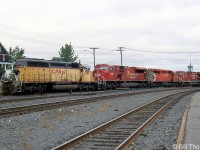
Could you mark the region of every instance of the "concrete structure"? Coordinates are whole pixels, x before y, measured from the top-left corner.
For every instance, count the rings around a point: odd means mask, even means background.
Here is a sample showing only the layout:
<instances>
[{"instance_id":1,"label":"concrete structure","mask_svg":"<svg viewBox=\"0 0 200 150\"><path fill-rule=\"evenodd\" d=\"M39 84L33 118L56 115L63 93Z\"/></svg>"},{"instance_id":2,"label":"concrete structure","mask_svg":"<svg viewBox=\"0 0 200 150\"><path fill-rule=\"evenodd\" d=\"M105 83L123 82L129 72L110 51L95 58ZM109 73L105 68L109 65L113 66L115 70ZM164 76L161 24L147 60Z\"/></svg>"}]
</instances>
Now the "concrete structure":
<instances>
[{"instance_id":1,"label":"concrete structure","mask_svg":"<svg viewBox=\"0 0 200 150\"><path fill-rule=\"evenodd\" d=\"M188 113L186 125L185 132L185 139L184 148L188 150L191 149L200 149L200 92L197 92L192 98L192 100L190 104Z\"/></svg>"}]
</instances>

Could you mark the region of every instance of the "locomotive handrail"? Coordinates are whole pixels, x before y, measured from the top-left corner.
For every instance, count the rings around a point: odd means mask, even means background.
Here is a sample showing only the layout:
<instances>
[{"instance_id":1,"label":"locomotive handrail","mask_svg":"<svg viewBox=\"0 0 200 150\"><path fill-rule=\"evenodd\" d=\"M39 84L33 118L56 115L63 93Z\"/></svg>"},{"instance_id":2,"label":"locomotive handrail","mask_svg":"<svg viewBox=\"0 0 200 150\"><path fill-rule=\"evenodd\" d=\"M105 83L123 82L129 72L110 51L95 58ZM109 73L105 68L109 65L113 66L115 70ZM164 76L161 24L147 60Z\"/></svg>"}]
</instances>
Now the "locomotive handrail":
<instances>
[{"instance_id":1,"label":"locomotive handrail","mask_svg":"<svg viewBox=\"0 0 200 150\"><path fill-rule=\"evenodd\" d=\"M98 73L98 72L97 70L97 75L95 75L97 80L97 84L100 85L101 81L100 79L99 81L100 77L102 78L102 83L105 87L106 85L106 81L104 77L103 76L100 76L102 75Z\"/></svg>"}]
</instances>

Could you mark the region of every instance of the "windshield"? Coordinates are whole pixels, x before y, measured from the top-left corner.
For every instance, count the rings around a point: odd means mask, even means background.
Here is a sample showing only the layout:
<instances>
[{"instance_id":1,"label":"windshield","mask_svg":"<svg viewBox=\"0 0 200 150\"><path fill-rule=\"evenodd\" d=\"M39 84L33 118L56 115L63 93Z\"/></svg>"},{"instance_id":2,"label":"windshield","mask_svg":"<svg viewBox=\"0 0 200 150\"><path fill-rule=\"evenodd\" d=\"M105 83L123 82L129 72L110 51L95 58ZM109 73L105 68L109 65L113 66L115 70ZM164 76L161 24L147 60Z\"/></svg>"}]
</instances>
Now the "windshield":
<instances>
[{"instance_id":1,"label":"windshield","mask_svg":"<svg viewBox=\"0 0 200 150\"><path fill-rule=\"evenodd\" d=\"M95 66L95 69L93 70L108 70L108 66Z\"/></svg>"}]
</instances>

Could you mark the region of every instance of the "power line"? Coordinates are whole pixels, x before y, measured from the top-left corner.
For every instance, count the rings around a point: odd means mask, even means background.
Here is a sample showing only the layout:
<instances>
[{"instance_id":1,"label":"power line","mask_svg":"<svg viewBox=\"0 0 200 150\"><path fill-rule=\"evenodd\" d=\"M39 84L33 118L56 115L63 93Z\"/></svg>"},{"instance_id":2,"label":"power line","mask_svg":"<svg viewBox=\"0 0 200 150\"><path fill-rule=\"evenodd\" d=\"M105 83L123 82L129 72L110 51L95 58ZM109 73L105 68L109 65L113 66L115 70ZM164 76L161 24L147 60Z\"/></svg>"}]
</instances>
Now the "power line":
<instances>
[{"instance_id":1,"label":"power line","mask_svg":"<svg viewBox=\"0 0 200 150\"><path fill-rule=\"evenodd\" d=\"M132 62L140 62L153 61L160 61L158 62L167 61L173 61L178 62L183 61L188 62L188 60L186 59L133 59L135 60L131 59L125 59ZM196 59L196 60L193 61L200 61L200 60Z\"/></svg>"},{"instance_id":2,"label":"power line","mask_svg":"<svg viewBox=\"0 0 200 150\"><path fill-rule=\"evenodd\" d=\"M2 31L0 31L0 33L4 33L0 35L3 36L7 38L13 39L22 40L35 43L44 44L51 45L62 46L66 44L62 43L52 42L49 41L36 39L32 38L19 35L6 32ZM81 48L88 48L90 47L80 46L74 46L72 47Z\"/></svg>"},{"instance_id":3,"label":"power line","mask_svg":"<svg viewBox=\"0 0 200 150\"><path fill-rule=\"evenodd\" d=\"M64 43L52 42L44 40L41 40L33 38L28 37L15 34L10 33L8 32L0 31L0 33L3 33L0 36L3 36L7 38L14 39L22 40L26 41L31 42L42 44L52 45L61 46L65 45ZM132 51L147 53L155 53L160 54L158 53L162 54L163 53L174 54L178 53L176 54L186 54L190 52L184 52L176 51L172 52L166 51L159 52L161 51L151 51L139 49L128 48L124 48L124 49ZM75 48L90 48L90 46L72 46ZM101 48L99 49L104 49L108 50L115 51L114 49L106 48L99 47ZM191 50L191 53L200 53L200 51L194 51L192 52Z\"/></svg>"},{"instance_id":4,"label":"power line","mask_svg":"<svg viewBox=\"0 0 200 150\"><path fill-rule=\"evenodd\" d=\"M2 31L0 31L2 34L3 32L3 34L8 36L8 38L17 39L25 40L26 41L38 43L43 44L57 45L60 46L64 44L59 43L46 41L42 40L34 39L35 38L26 37L19 35L14 34Z\"/></svg>"},{"instance_id":5,"label":"power line","mask_svg":"<svg viewBox=\"0 0 200 150\"><path fill-rule=\"evenodd\" d=\"M152 51L142 50L129 48L125 48L126 50L130 50L139 52L150 53L170 53L168 54L173 53L190 53L188 52L183 52L177 51L171 52L161 51L163 52L156 51ZM200 51L192 51L194 52L190 52L193 53L200 53Z\"/></svg>"}]
</instances>

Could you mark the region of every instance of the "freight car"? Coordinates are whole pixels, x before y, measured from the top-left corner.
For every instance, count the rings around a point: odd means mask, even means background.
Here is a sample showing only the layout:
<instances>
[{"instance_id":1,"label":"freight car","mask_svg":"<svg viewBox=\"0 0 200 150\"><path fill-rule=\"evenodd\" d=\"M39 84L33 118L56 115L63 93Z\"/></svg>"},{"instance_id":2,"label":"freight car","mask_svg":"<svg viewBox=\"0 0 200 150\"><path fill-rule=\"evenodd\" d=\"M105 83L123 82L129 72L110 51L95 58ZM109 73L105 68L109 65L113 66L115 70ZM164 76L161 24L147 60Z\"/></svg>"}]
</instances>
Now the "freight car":
<instances>
[{"instance_id":1,"label":"freight car","mask_svg":"<svg viewBox=\"0 0 200 150\"><path fill-rule=\"evenodd\" d=\"M18 92L25 93L29 92L32 93L36 91L42 92L47 91L67 89L71 90L73 89L77 89L81 90L86 89L91 90L96 88L95 80L93 77L92 73L89 68L78 63L64 62L49 61L45 60L31 59L21 59L16 62L17 68L19 70L19 74L18 77L14 83L14 87L13 89L13 85L8 84L8 82L4 82L4 84L3 89L4 93L16 93Z\"/></svg>"}]
</instances>

